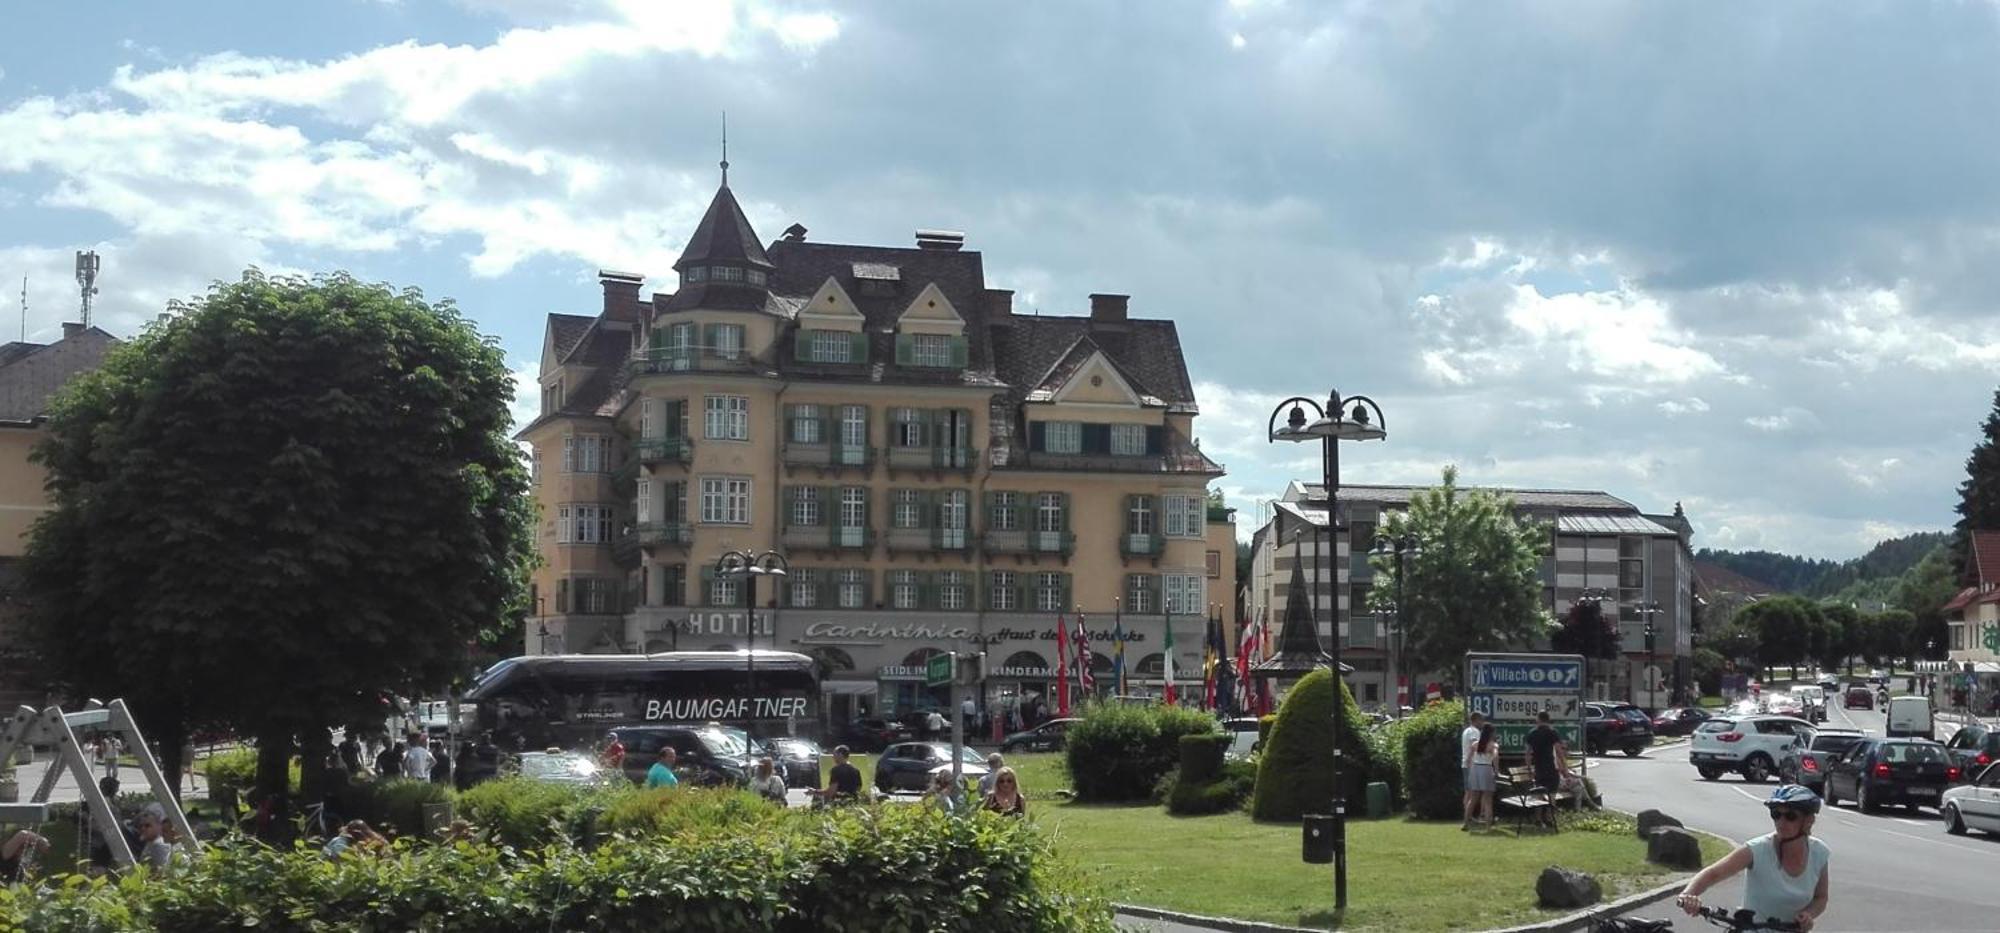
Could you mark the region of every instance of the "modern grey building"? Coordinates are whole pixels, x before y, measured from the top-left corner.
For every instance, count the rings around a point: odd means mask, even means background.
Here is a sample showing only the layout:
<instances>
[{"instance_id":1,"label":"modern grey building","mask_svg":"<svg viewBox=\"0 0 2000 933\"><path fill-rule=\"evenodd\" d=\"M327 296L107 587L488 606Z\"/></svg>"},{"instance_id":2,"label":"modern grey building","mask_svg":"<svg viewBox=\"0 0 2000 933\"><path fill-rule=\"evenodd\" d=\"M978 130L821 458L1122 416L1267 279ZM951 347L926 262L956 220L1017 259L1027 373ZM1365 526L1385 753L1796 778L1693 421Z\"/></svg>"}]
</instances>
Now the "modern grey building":
<instances>
[{"instance_id":1,"label":"modern grey building","mask_svg":"<svg viewBox=\"0 0 2000 933\"><path fill-rule=\"evenodd\" d=\"M1561 619L1585 593L1595 594L1621 634L1622 658L1592 665L1592 695L1657 708L1668 706L1692 680L1688 664L1694 603L1691 528L1678 504L1671 515L1648 515L1629 502L1599 491L1478 487L1512 498L1520 515L1549 524L1552 538L1543 565L1544 598L1553 618ZM1339 488L1340 533L1333 547L1332 573L1323 555L1328 506L1323 485L1293 482L1274 504L1270 518L1254 532L1246 609L1251 620L1265 622L1274 636L1282 629L1287 583L1294 563L1303 561L1321 639L1328 638L1338 614L1344 660L1356 670L1349 678L1358 703L1387 705L1400 678L1420 699L1426 683L1443 679L1439 672L1399 671L1393 615L1379 615L1366 608L1375 577L1368 556L1385 515L1407 509L1418 486L1353 485ZM1656 628L1650 660L1644 632L1649 613ZM1547 639L1518 647L1524 650L1547 650Z\"/></svg>"}]
</instances>

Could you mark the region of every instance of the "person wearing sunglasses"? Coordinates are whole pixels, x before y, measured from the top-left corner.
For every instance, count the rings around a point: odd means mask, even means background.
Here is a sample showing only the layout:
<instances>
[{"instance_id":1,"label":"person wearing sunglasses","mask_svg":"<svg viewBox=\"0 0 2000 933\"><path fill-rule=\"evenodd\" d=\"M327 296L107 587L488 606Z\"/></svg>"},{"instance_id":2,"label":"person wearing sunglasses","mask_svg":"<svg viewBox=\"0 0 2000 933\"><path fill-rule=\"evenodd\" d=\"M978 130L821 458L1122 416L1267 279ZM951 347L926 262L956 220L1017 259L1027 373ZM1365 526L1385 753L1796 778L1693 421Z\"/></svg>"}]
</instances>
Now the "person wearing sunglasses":
<instances>
[{"instance_id":1,"label":"person wearing sunglasses","mask_svg":"<svg viewBox=\"0 0 2000 933\"><path fill-rule=\"evenodd\" d=\"M1747 870L1743 907L1752 912L1759 922L1792 922L1802 931L1810 931L1816 918L1826 909L1829 898L1829 848L1810 834L1822 805L1821 797L1801 785L1783 785L1765 801L1774 831L1746 843L1693 877L1677 898L1677 905L1692 917L1702 909L1701 894L1722 881Z\"/></svg>"}]
</instances>

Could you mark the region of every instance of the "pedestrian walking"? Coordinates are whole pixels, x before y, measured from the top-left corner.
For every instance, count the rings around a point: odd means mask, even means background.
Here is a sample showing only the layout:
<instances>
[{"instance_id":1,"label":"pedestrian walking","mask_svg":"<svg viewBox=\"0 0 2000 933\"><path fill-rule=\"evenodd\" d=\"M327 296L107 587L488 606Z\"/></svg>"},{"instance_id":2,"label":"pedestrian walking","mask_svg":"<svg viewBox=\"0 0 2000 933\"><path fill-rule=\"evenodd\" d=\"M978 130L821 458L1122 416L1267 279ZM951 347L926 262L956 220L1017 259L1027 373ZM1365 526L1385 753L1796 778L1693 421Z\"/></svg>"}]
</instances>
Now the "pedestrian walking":
<instances>
[{"instance_id":1,"label":"pedestrian walking","mask_svg":"<svg viewBox=\"0 0 2000 933\"><path fill-rule=\"evenodd\" d=\"M777 775L773 759L767 756L760 759L757 766L756 776L751 783L751 788L762 797L781 806L786 804L787 790L784 779Z\"/></svg>"},{"instance_id":2,"label":"pedestrian walking","mask_svg":"<svg viewBox=\"0 0 2000 933\"><path fill-rule=\"evenodd\" d=\"M944 717L935 708L928 712L925 720L927 733L934 740L941 738L949 725Z\"/></svg>"},{"instance_id":3,"label":"pedestrian walking","mask_svg":"<svg viewBox=\"0 0 2000 933\"><path fill-rule=\"evenodd\" d=\"M847 745L839 745L833 750L834 764L828 773L826 788L813 792L819 800L825 803L851 802L859 799L862 788L862 779L859 770L849 762L850 751Z\"/></svg>"},{"instance_id":4,"label":"pedestrian walking","mask_svg":"<svg viewBox=\"0 0 2000 933\"><path fill-rule=\"evenodd\" d=\"M403 751L393 744L385 743L384 748L375 756L374 767L377 780L384 780L402 775Z\"/></svg>"},{"instance_id":5,"label":"pedestrian walking","mask_svg":"<svg viewBox=\"0 0 2000 933\"><path fill-rule=\"evenodd\" d=\"M626 748L616 732L609 732L606 737L607 741L602 753L602 761L607 768L614 770L622 770L623 761L626 754Z\"/></svg>"},{"instance_id":6,"label":"pedestrian walking","mask_svg":"<svg viewBox=\"0 0 2000 933\"><path fill-rule=\"evenodd\" d=\"M355 730L350 726L343 739L337 746L337 753L349 774L358 774L362 771L361 748L359 741L355 737Z\"/></svg>"},{"instance_id":7,"label":"pedestrian walking","mask_svg":"<svg viewBox=\"0 0 2000 933\"><path fill-rule=\"evenodd\" d=\"M977 703L968 695L962 700L960 712L964 731L968 736L977 734L978 712Z\"/></svg>"},{"instance_id":8,"label":"pedestrian walking","mask_svg":"<svg viewBox=\"0 0 2000 933\"><path fill-rule=\"evenodd\" d=\"M646 788L677 787L679 783L678 777L673 770L677 760L677 751L671 746L663 746L658 753L658 760L649 768L645 784Z\"/></svg>"},{"instance_id":9,"label":"pedestrian walking","mask_svg":"<svg viewBox=\"0 0 2000 933\"><path fill-rule=\"evenodd\" d=\"M1492 723L1484 723L1479 728L1475 745L1469 756L1469 774L1467 779L1468 797L1465 815L1465 828L1469 828L1476 819L1481 826L1490 829L1494 822L1493 811L1497 782L1498 747Z\"/></svg>"},{"instance_id":10,"label":"pedestrian walking","mask_svg":"<svg viewBox=\"0 0 2000 933\"><path fill-rule=\"evenodd\" d=\"M436 760L431 754L421 733L411 732L408 737L407 744L401 763L401 773L404 777L421 781L429 781Z\"/></svg>"},{"instance_id":11,"label":"pedestrian walking","mask_svg":"<svg viewBox=\"0 0 2000 933\"><path fill-rule=\"evenodd\" d=\"M1471 817L1476 801L1471 783L1471 764L1473 751L1479 739L1480 729L1485 722L1484 716L1477 711L1468 715L1467 724L1460 734L1460 752L1462 799L1462 807L1467 817L1461 829L1470 829Z\"/></svg>"},{"instance_id":12,"label":"pedestrian walking","mask_svg":"<svg viewBox=\"0 0 2000 933\"><path fill-rule=\"evenodd\" d=\"M1013 816L1025 816L1026 810L1025 798L1020 791L1018 777L1012 768L1002 768L997 772L992 792L983 798L982 810Z\"/></svg>"},{"instance_id":13,"label":"pedestrian walking","mask_svg":"<svg viewBox=\"0 0 2000 933\"><path fill-rule=\"evenodd\" d=\"M430 782L440 784L450 784L452 777L452 761L443 740L434 740L430 742L429 751L434 761L430 774Z\"/></svg>"},{"instance_id":14,"label":"pedestrian walking","mask_svg":"<svg viewBox=\"0 0 2000 933\"><path fill-rule=\"evenodd\" d=\"M1006 767L1002 754L994 751L986 756L987 773L980 778L978 785L978 792L982 800L992 792L999 773Z\"/></svg>"},{"instance_id":15,"label":"pedestrian walking","mask_svg":"<svg viewBox=\"0 0 2000 933\"><path fill-rule=\"evenodd\" d=\"M1547 711L1537 713L1537 725L1525 738L1535 784L1552 802L1554 793L1560 788L1566 756L1566 745L1552 726L1550 716ZM1553 806L1540 808L1539 819L1546 825L1554 825Z\"/></svg>"}]
</instances>

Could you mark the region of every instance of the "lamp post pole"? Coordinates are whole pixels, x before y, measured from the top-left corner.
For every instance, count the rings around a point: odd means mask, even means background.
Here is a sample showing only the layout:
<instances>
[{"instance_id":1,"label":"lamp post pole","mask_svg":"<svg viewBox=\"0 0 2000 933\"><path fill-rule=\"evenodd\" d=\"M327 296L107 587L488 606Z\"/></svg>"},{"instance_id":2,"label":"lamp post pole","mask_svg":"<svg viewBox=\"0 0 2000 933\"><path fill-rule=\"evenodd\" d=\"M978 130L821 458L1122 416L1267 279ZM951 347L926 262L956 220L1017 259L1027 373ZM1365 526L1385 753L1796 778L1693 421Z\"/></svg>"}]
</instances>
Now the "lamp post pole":
<instances>
[{"instance_id":1,"label":"lamp post pole","mask_svg":"<svg viewBox=\"0 0 2000 933\"><path fill-rule=\"evenodd\" d=\"M1405 581L1409 559L1419 556L1422 550L1415 536L1407 532L1396 536L1381 535L1377 539L1371 553L1383 556L1393 556L1396 569L1394 619L1390 645L1391 691L1396 710L1395 718L1402 718L1404 706L1401 693L1402 663L1402 646L1406 638L1406 618L1404 610L1406 595Z\"/></svg>"},{"instance_id":2,"label":"lamp post pole","mask_svg":"<svg viewBox=\"0 0 2000 933\"><path fill-rule=\"evenodd\" d=\"M1278 404L1266 426L1269 441L1320 441L1327 510L1327 565L1337 586L1339 570L1335 552L1338 538L1339 442L1343 440L1374 440L1386 437L1386 425L1378 404L1363 395L1344 399L1333 391L1323 406L1311 398L1295 397ZM1329 588L1332 650L1327 654L1334 691L1332 734L1333 743L1332 832L1335 908L1340 913L1348 905L1341 730L1344 715L1341 638L1338 593ZM1311 408L1318 417L1308 423L1305 411ZM1285 426L1278 427L1279 415L1285 415Z\"/></svg>"},{"instance_id":3,"label":"lamp post pole","mask_svg":"<svg viewBox=\"0 0 2000 933\"><path fill-rule=\"evenodd\" d=\"M756 612L757 582L760 578L769 577L780 580L788 574L788 562L782 554L772 550L754 554L747 551L731 550L718 557L714 572L717 578L734 578L740 580L745 588L747 633L746 638L746 702L744 720L746 773L754 773L755 746L751 740L756 716L755 668L754 655L757 620Z\"/></svg>"}]
</instances>

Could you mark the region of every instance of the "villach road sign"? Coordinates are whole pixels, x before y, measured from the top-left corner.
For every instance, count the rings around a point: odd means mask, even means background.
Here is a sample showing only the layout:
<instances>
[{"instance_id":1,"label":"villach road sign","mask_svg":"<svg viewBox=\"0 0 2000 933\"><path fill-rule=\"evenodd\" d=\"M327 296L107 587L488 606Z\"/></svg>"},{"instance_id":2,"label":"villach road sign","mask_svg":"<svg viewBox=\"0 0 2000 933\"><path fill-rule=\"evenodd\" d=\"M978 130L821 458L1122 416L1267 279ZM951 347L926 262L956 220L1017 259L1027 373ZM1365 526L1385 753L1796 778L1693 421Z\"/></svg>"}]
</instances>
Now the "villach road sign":
<instances>
[{"instance_id":1,"label":"villach road sign","mask_svg":"<svg viewBox=\"0 0 2000 933\"><path fill-rule=\"evenodd\" d=\"M1495 654L1467 653L1468 689L1474 692L1500 691L1509 692L1576 692L1580 697L1584 684L1584 659L1580 656L1568 655Z\"/></svg>"}]
</instances>

